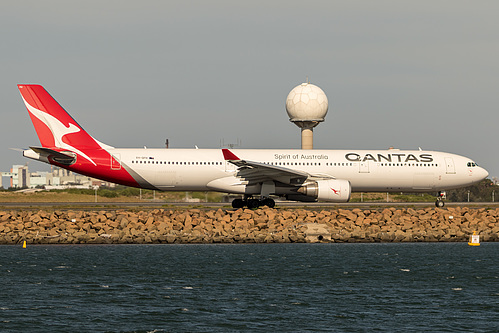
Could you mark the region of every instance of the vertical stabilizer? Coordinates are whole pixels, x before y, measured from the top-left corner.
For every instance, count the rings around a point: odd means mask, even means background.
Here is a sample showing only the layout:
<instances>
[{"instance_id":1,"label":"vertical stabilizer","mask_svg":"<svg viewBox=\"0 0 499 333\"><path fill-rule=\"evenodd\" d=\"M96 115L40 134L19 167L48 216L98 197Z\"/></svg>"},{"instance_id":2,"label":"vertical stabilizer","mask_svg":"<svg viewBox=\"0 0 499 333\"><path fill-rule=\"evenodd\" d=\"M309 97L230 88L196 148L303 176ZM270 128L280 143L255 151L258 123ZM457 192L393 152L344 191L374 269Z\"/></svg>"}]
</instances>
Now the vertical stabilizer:
<instances>
[{"instance_id":1,"label":"vertical stabilizer","mask_svg":"<svg viewBox=\"0 0 499 333\"><path fill-rule=\"evenodd\" d=\"M74 150L84 147L88 149L97 149L102 148L97 141L92 138L58 103L41 85L35 85L19 84L18 87L42 146L48 148L60 148Z\"/></svg>"},{"instance_id":2,"label":"vertical stabilizer","mask_svg":"<svg viewBox=\"0 0 499 333\"><path fill-rule=\"evenodd\" d=\"M77 153L95 165L95 163L85 152L85 150L99 149L103 148L100 143L91 137L57 102L41 85L19 84L18 87L24 102L27 108L41 144L45 148L57 148L71 151Z\"/></svg>"},{"instance_id":3,"label":"vertical stabilizer","mask_svg":"<svg viewBox=\"0 0 499 333\"><path fill-rule=\"evenodd\" d=\"M43 147L34 147L23 152L23 156L64 168L91 177L129 186L141 187L129 172L130 168L125 165L110 151L114 151L113 147L101 143L88 134L41 85L19 84L18 87L42 146ZM143 182L150 188L149 184ZM116 165L121 166L116 169Z\"/></svg>"}]
</instances>

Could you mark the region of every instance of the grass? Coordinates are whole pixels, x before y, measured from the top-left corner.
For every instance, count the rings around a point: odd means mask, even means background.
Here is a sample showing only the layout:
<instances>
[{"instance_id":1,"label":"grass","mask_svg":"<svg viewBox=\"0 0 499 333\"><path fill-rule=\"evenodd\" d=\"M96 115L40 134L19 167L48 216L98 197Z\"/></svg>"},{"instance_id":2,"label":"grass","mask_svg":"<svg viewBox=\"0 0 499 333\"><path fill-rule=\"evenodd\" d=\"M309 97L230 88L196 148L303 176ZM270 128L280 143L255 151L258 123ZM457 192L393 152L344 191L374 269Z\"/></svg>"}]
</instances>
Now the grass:
<instances>
[{"instance_id":1,"label":"grass","mask_svg":"<svg viewBox=\"0 0 499 333\"><path fill-rule=\"evenodd\" d=\"M54 202L58 203L73 202L95 202L95 191L84 189L67 189L63 190L56 190L33 192L26 193L11 191L0 191L0 202L10 203L13 202L28 202L32 203L43 202ZM184 201L186 196L186 192L164 192L148 190L142 190L142 195L140 189L121 187L114 189L99 189L97 192L97 203L102 202L136 202L153 201L175 202ZM197 199L204 201L208 198L208 202L221 202L222 194L210 192L188 192L187 197Z\"/></svg>"},{"instance_id":2,"label":"grass","mask_svg":"<svg viewBox=\"0 0 499 333\"><path fill-rule=\"evenodd\" d=\"M404 194L398 193L388 193L388 201L391 202L434 202L436 199L436 197L432 195L427 193L415 194ZM352 193L351 197L350 202L387 202L387 197L386 193L376 193L361 193Z\"/></svg>"},{"instance_id":3,"label":"grass","mask_svg":"<svg viewBox=\"0 0 499 333\"><path fill-rule=\"evenodd\" d=\"M168 203L186 201L186 197L189 199L199 200L199 202L221 202L224 194L213 192L165 192L149 190L143 190L122 186L117 186L114 188L100 188L97 192L97 203L122 202L140 202L155 201ZM29 203L46 202L64 203L71 202L96 202L95 197L95 191L91 189L65 189L63 190L55 190L34 192L0 191L0 202L10 203L15 202ZM429 194L410 194L390 193L388 197L390 202L431 202L435 201L435 197ZM361 197L363 202L386 202L387 198L386 193L357 193L353 193L349 202L361 202ZM193 201L191 205L196 206L196 201Z\"/></svg>"}]
</instances>

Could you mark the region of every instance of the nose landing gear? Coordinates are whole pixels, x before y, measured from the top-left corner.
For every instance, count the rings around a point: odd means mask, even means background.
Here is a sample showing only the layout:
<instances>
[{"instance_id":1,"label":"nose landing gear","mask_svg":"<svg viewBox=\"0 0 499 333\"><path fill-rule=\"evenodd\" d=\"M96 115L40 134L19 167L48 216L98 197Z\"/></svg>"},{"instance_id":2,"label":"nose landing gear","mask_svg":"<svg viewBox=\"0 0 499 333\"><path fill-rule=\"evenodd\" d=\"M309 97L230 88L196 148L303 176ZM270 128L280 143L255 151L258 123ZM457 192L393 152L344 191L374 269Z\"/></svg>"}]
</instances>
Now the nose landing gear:
<instances>
[{"instance_id":1,"label":"nose landing gear","mask_svg":"<svg viewBox=\"0 0 499 333\"><path fill-rule=\"evenodd\" d=\"M444 206L445 204L443 200L444 199L446 198L446 192L444 191L439 191L438 194L437 199L435 203L435 206L439 208L445 207Z\"/></svg>"}]
</instances>

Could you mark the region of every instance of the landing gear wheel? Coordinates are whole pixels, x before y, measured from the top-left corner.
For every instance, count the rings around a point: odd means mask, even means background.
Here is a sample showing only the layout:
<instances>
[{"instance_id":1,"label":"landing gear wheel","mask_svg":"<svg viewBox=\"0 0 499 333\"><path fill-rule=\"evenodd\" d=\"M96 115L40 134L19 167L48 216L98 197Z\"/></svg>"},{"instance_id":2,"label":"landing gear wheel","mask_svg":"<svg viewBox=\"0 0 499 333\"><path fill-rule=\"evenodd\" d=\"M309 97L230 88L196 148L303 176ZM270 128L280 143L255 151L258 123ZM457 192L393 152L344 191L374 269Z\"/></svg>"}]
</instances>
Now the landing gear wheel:
<instances>
[{"instance_id":1,"label":"landing gear wheel","mask_svg":"<svg viewBox=\"0 0 499 333\"><path fill-rule=\"evenodd\" d=\"M245 207L243 206L245 205L243 200L241 199L234 199L232 202L232 207L236 209L241 208Z\"/></svg>"},{"instance_id":2,"label":"landing gear wheel","mask_svg":"<svg viewBox=\"0 0 499 333\"><path fill-rule=\"evenodd\" d=\"M262 205L266 206L270 208L274 208L275 206L275 201L273 199L269 198L266 198L262 200Z\"/></svg>"},{"instance_id":3,"label":"landing gear wheel","mask_svg":"<svg viewBox=\"0 0 499 333\"><path fill-rule=\"evenodd\" d=\"M260 201L257 199L249 199L247 202L247 207L250 209L257 209L260 205Z\"/></svg>"},{"instance_id":4,"label":"landing gear wheel","mask_svg":"<svg viewBox=\"0 0 499 333\"><path fill-rule=\"evenodd\" d=\"M439 199L437 199L436 203L435 201L435 206L439 208L445 207L444 206L445 204L443 200Z\"/></svg>"}]
</instances>

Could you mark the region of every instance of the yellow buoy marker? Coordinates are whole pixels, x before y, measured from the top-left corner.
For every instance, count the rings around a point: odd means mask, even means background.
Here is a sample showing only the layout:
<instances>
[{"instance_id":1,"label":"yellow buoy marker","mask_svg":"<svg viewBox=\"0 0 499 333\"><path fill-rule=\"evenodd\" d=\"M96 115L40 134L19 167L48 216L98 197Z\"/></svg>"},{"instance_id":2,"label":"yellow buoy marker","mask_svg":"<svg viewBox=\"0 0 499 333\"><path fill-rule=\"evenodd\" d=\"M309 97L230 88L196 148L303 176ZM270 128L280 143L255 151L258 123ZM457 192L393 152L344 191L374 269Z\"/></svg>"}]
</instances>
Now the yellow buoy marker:
<instances>
[{"instance_id":1,"label":"yellow buoy marker","mask_svg":"<svg viewBox=\"0 0 499 333\"><path fill-rule=\"evenodd\" d=\"M27 244L25 239L23 242L23 248L26 248Z\"/></svg>"},{"instance_id":2,"label":"yellow buoy marker","mask_svg":"<svg viewBox=\"0 0 499 333\"><path fill-rule=\"evenodd\" d=\"M476 234L476 230L475 232L474 230L473 235L470 236L469 240L468 245L473 246L480 246L479 235Z\"/></svg>"}]
</instances>

